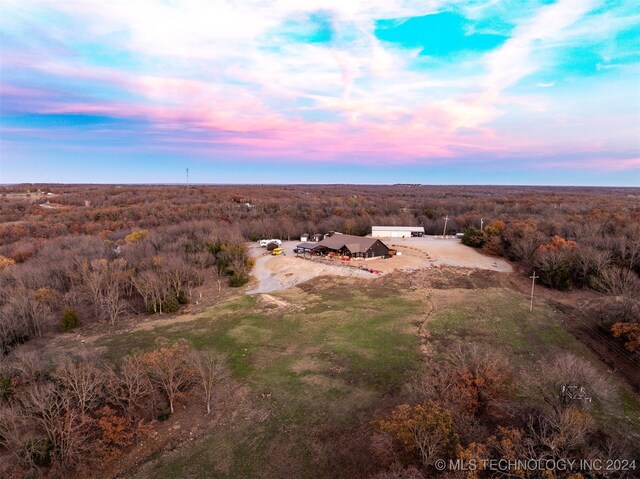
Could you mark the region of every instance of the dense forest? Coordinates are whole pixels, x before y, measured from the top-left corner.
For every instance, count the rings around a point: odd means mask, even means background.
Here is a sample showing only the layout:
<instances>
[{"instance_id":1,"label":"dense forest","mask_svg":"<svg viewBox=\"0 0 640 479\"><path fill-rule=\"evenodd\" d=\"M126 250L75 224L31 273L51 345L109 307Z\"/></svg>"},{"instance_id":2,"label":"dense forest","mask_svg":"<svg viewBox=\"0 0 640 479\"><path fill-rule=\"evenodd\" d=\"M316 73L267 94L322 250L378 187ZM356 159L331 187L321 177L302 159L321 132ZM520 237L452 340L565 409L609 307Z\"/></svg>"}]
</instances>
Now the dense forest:
<instances>
[{"instance_id":1,"label":"dense forest","mask_svg":"<svg viewBox=\"0 0 640 479\"><path fill-rule=\"evenodd\" d=\"M144 431L144 421L173 413L174 400L196 390L206 411L210 411L212 391L228 377L225 357L197 352L188 343L160 344L153 351L130 355L119 365L110 364L89 349L77 356L49 355L22 348L32 338L40 338L92 324L107 330L116 328L121 320L173 313L194 300L194 289L203 288L213 295L248 282L252 264L245 243L262 238L296 239L302 233L337 231L357 235L369 235L372 225L420 225L431 235L463 233L462 243L511 261L524 278L536 272L545 287L556 290L588 290L599 298L581 311L581 321L611 343L611 347L637 364L640 341L640 189L605 188L390 186L323 185L319 186L179 186L19 185L0 188L0 446L7 447L24 469L47 468L62 476L86 464L91 447L101 459L131 445ZM566 405L556 389L562 378L584 376L586 381L603 381L594 370L578 358L568 357L556 364L543 376L532 370L527 384L540 390L547 405L511 404L515 411L536 409L536 424L524 425L506 417L494 405L509 400L510 369L501 356L474 351L451 351L450 367L443 369L435 363L407 386L406 394L412 401L375 422L375 434L369 447L392 472L379 477L411 477L411 466L394 475L393 466L409 454L417 467L432 467L437 454L469 458L492 453L507 455L548 447L552 439L575 452L575 448L599 457L607 447L627 448L622 438L596 447L586 439L591 419ZM436 444L418 441L415 424L437 436ZM481 445L471 439L498 424L502 426ZM606 407L608 390L604 386L596 402ZM572 444L566 436L581 431Z\"/></svg>"},{"instance_id":2,"label":"dense forest","mask_svg":"<svg viewBox=\"0 0 640 479\"><path fill-rule=\"evenodd\" d=\"M336 231L366 236L374 225L421 225L427 234L464 233L463 243L482 249L487 254L504 256L517 264L526 275L536 270L543 284L554 289L589 288L603 293L602 300L591 315L624 339L629 350L636 350L640 342L640 305L640 216L638 188L456 187L409 185L379 186L99 186L21 185L2 188L0 203L0 265L2 269L0 301L0 346L7 352L11 345L60 326L61 318L82 316L82 320L107 320L112 324L125 312L156 312L174 310L189 299L189 289L211 277L228 276L232 286L245 284L251 264L244 251L243 242L264 238L293 239L304 233Z\"/></svg>"}]
</instances>

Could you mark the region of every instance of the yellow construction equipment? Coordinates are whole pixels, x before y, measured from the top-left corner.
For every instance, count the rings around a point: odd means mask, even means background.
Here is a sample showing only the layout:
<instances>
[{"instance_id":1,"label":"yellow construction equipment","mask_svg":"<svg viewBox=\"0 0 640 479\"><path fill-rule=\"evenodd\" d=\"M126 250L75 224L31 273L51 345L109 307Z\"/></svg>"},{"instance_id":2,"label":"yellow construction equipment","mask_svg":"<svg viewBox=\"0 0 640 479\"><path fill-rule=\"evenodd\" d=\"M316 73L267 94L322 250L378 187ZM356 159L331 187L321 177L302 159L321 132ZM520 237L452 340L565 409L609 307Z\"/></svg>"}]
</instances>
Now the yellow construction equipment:
<instances>
[{"instance_id":1,"label":"yellow construction equipment","mask_svg":"<svg viewBox=\"0 0 640 479\"><path fill-rule=\"evenodd\" d=\"M275 248L272 252L271 254L274 255L279 255L284 254L284 249L282 248Z\"/></svg>"}]
</instances>

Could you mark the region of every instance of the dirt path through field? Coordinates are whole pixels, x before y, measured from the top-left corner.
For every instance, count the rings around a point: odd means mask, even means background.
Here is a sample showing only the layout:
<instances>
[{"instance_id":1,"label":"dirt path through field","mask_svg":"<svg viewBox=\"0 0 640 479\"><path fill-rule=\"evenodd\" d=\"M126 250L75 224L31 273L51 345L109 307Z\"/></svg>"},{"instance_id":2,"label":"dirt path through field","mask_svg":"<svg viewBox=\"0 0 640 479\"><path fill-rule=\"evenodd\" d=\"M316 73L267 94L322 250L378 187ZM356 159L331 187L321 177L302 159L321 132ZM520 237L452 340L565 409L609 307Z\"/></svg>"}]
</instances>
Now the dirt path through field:
<instances>
[{"instance_id":1,"label":"dirt path through field","mask_svg":"<svg viewBox=\"0 0 640 479\"><path fill-rule=\"evenodd\" d=\"M282 300L280 300L268 294L262 294L262 297L267 303L274 304L281 307L286 307L290 304Z\"/></svg>"}]
</instances>

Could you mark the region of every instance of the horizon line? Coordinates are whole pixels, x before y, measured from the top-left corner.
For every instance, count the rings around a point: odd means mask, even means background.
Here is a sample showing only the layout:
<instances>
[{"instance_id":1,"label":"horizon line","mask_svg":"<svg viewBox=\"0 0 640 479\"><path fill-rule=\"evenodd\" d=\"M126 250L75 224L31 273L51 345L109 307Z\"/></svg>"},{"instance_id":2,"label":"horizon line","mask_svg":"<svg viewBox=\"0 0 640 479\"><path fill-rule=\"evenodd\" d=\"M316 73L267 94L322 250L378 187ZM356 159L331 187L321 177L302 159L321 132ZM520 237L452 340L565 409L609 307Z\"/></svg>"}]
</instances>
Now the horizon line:
<instances>
[{"instance_id":1,"label":"horizon line","mask_svg":"<svg viewBox=\"0 0 640 479\"><path fill-rule=\"evenodd\" d=\"M622 185L576 185L566 184L562 185L552 184L510 184L454 183L274 183L189 183L179 182L175 183L163 182L135 183L120 182L112 183L99 183L71 182L67 183L40 181L36 182L0 183L0 187L12 187L26 185L36 186L40 185L55 186L180 186L184 187L199 186L405 186L410 187L433 186L458 187L524 187L533 188L537 187L556 188L609 188L640 189L640 185L636 186Z\"/></svg>"}]
</instances>

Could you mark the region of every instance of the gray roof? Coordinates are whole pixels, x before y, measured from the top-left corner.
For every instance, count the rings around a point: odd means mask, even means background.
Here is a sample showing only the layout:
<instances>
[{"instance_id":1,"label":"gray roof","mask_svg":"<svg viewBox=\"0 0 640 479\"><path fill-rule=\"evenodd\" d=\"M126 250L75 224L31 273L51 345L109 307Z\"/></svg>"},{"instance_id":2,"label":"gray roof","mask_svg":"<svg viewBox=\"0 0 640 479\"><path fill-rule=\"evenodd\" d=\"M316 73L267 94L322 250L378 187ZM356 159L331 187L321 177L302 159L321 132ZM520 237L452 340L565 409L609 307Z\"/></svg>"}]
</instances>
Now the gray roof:
<instances>
[{"instance_id":1,"label":"gray roof","mask_svg":"<svg viewBox=\"0 0 640 479\"><path fill-rule=\"evenodd\" d=\"M317 243L316 249L322 247L334 250L339 250L344 246L352 253L364 253L375 243L380 240L374 238L362 237L353 235L339 234L335 234L332 236L328 237Z\"/></svg>"},{"instance_id":2,"label":"gray roof","mask_svg":"<svg viewBox=\"0 0 640 479\"><path fill-rule=\"evenodd\" d=\"M318 244L315 242L303 242L299 244L298 243L297 248L309 249L312 249Z\"/></svg>"},{"instance_id":3,"label":"gray roof","mask_svg":"<svg viewBox=\"0 0 640 479\"><path fill-rule=\"evenodd\" d=\"M401 231L420 232L424 233L424 227L408 226L372 226L372 231Z\"/></svg>"}]
</instances>

